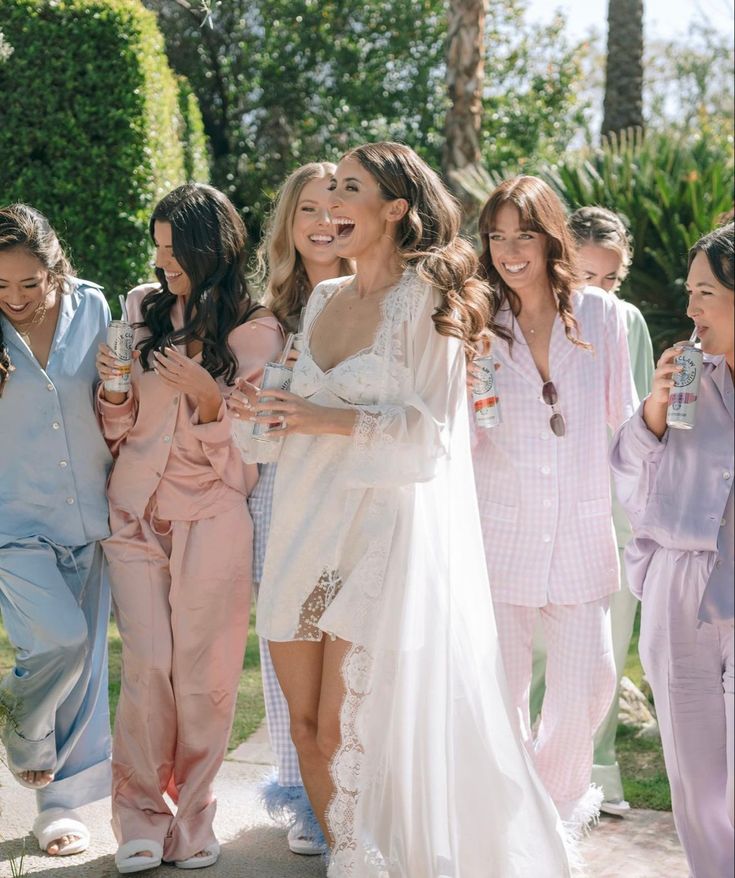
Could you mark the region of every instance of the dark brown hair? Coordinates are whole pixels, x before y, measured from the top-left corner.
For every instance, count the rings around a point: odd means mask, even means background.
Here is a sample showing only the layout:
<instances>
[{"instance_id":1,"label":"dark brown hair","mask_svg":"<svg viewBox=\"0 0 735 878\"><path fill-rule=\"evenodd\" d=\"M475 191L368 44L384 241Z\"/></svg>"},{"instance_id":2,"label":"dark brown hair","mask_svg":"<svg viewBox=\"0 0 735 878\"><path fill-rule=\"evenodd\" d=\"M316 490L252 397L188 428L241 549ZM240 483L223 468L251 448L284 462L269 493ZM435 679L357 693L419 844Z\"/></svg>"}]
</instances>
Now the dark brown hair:
<instances>
[{"instance_id":1,"label":"dark brown hair","mask_svg":"<svg viewBox=\"0 0 735 878\"><path fill-rule=\"evenodd\" d=\"M151 334L139 344L143 369L150 370L149 358L152 352L165 346L197 341L202 343L202 365L214 378L222 376L228 385L233 384L237 369L237 362L228 342L229 333L261 306L252 303L246 285L246 232L244 224L230 200L220 191L206 184L190 183L174 189L155 206L149 224L149 231L153 241L156 221L171 223L173 254L190 280L191 290L185 307L183 328L174 332L170 311L177 297L168 289L164 271L154 271L161 287L147 293L141 304L142 324Z\"/></svg>"},{"instance_id":2,"label":"dark brown hair","mask_svg":"<svg viewBox=\"0 0 735 878\"><path fill-rule=\"evenodd\" d=\"M468 357L474 356L479 343L488 336L488 327L492 328L488 287L477 275L477 257L471 245L460 237L460 209L456 200L449 192L437 174L410 148L402 144L386 142L361 145L347 153L344 157L356 160L376 181L384 200L405 199L409 209L397 225L395 242L400 257L405 265L414 266L419 277L441 293L442 301L433 316L435 327L440 334L462 339Z\"/></svg>"},{"instance_id":3,"label":"dark brown hair","mask_svg":"<svg viewBox=\"0 0 735 878\"><path fill-rule=\"evenodd\" d=\"M0 209L0 252L20 248L27 251L40 262L49 276L49 284L61 293L66 289L66 278L72 274L72 268L57 236L46 217L34 208L21 202ZM0 321L0 397L13 368L10 359L9 352L3 338L2 324Z\"/></svg>"},{"instance_id":4,"label":"dark brown hair","mask_svg":"<svg viewBox=\"0 0 735 878\"><path fill-rule=\"evenodd\" d=\"M729 289L733 289L735 285L735 225L731 222L726 225L716 229L704 236L690 249L688 256L688 269L690 269L694 259L699 252L703 252L707 258L711 269L717 280Z\"/></svg>"},{"instance_id":5,"label":"dark brown hair","mask_svg":"<svg viewBox=\"0 0 735 878\"><path fill-rule=\"evenodd\" d=\"M509 308L517 318L523 307L519 295L503 281L493 263L490 249L489 234L494 228L497 215L501 208L509 204L519 211L521 229L545 235L547 246L547 274L552 291L556 298L559 315L564 325L566 337L577 346L590 347L578 337L579 328L572 308L571 297L578 280L575 245L567 224L566 211L562 202L547 183L535 176L520 176L503 181L492 193L483 207L479 219L479 231L482 243L480 266L493 291L492 311L493 317L502 309ZM499 333L510 342L507 333Z\"/></svg>"}]
</instances>

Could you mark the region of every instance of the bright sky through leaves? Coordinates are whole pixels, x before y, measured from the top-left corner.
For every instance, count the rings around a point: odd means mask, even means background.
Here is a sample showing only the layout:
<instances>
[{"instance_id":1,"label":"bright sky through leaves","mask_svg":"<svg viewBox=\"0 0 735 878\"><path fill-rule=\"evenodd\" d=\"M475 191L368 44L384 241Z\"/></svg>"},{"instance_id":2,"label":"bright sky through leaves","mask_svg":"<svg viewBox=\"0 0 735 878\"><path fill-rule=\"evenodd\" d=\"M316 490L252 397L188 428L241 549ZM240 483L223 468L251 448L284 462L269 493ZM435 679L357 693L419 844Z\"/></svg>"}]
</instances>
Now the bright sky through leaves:
<instances>
[{"instance_id":1,"label":"bright sky through leaves","mask_svg":"<svg viewBox=\"0 0 735 878\"><path fill-rule=\"evenodd\" d=\"M646 36L650 38L669 38L683 35L687 32L690 22L705 21L722 33L732 35L734 0L644 0ZM580 37L586 35L592 27L602 35L606 35L608 0L529 0L528 13L529 20L548 21L556 9L561 9L565 15L569 33Z\"/></svg>"}]
</instances>

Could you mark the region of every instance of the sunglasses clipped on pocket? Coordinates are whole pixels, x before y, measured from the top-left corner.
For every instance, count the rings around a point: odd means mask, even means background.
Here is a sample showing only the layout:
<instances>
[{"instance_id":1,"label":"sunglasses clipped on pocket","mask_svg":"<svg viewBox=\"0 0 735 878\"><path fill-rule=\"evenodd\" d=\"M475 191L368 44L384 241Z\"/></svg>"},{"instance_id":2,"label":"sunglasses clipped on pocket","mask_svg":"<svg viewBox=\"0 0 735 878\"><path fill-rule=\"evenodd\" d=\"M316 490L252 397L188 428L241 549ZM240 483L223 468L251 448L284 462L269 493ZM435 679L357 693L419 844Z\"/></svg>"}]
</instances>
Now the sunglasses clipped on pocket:
<instances>
[{"instance_id":1,"label":"sunglasses clipped on pocket","mask_svg":"<svg viewBox=\"0 0 735 878\"><path fill-rule=\"evenodd\" d=\"M556 437L561 438L565 436L566 432L566 425L563 415L557 410L558 402L558 393L554 384L550 379L542 385L542 398L545 404L551 407L552 413L549 423L550 428Z\"/></svg>"}]
</instances>

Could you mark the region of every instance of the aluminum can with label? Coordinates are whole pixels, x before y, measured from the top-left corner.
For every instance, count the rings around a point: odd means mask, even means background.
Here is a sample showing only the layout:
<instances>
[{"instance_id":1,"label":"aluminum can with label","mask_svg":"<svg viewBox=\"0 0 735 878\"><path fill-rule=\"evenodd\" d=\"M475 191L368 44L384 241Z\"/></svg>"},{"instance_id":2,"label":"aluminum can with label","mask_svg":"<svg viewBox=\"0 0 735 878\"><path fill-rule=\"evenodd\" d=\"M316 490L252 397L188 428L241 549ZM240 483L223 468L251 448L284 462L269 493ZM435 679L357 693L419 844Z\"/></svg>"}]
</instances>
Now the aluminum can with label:
<instances>
[{"instance_id":1,"label":"aluminum can with label","mask_svg":"<svg viewBox=\"0 0 735 878\"><path fill-rule=\"evenodd\" d=\"M107 330L106 343L111 349L117 361L117 369L119 374L114 378L103 382L106 390L124 393L130 390L134 331L132 325L122 320L113 320L109 325Z\"/></svg>"},{"instance_id":2,"label":"aluminum can with label","mask_svg":"<svg viewBox=\"0 0 735 878\"><path fill-rule=\"evenodd\" d=\"M703 352L693 344L687 343L674 345L681 351L674 359L675 364L683 367L681 372L673 373L674 386L670 389L666 421L667 425L671 428L688 430L694 427L696 415L696 407L703 364Z\"/></svg>"},{"instance_id":3,"label":"aluminum can with label","mask_svg":"<svg viewBox=\"0 0 735 878\"><path fill-rule=\"evenodd\" d=\"M485 428L491 428L501 424L502 420L499 397L497 391L495 368L495 361L492 355L477 358L473 361L475 368L479 374L474 381L472 389L472 395L475 420L478 427Z\"/></svg>"},{"instance_id":4,"label":"aluminum can with label","mask_svg":"<svg viewBox=\"0 0 735 878\"><path fill-rule=\"evenodd\" d=\"M289 390L292 376L292 369L283 364L270 362L265 365L261 386L261 390L276 389ZM270 428L281 426L279 421L275 421L269 424L261 422L254 423L252 436L261 441L270 441L282 439L278 431ZM261 397L260 402L269 402L269 397Z\"/></svg>"}]
</instances>

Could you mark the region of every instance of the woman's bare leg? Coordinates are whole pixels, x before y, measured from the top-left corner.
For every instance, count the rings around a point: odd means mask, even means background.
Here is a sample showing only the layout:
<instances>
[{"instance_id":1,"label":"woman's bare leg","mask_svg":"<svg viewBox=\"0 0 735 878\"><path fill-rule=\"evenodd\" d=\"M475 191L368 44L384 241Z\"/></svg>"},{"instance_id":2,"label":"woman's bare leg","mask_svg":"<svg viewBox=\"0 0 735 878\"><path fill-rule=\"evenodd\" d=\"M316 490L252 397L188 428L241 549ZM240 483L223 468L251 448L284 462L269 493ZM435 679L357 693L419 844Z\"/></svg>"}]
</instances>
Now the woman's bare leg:
<instances>
[{"instance_id":1,"label":"woman's bare leg","mask_svg":"<svg viewBox=\"0 0 735 878\"><path fill-rule=\"evenodd\" d=\"M284 643L270 642L271 657L289 708L291 736L297 751L303 781L312 806L329 844L333 842L326 820L326 812L334 791L329 766L340 741L339 715L344 695L344 688L341 673L342 661L351 644L343 640L325 640L318 642L296 641Z\"/></svg>"}]
</instances>

